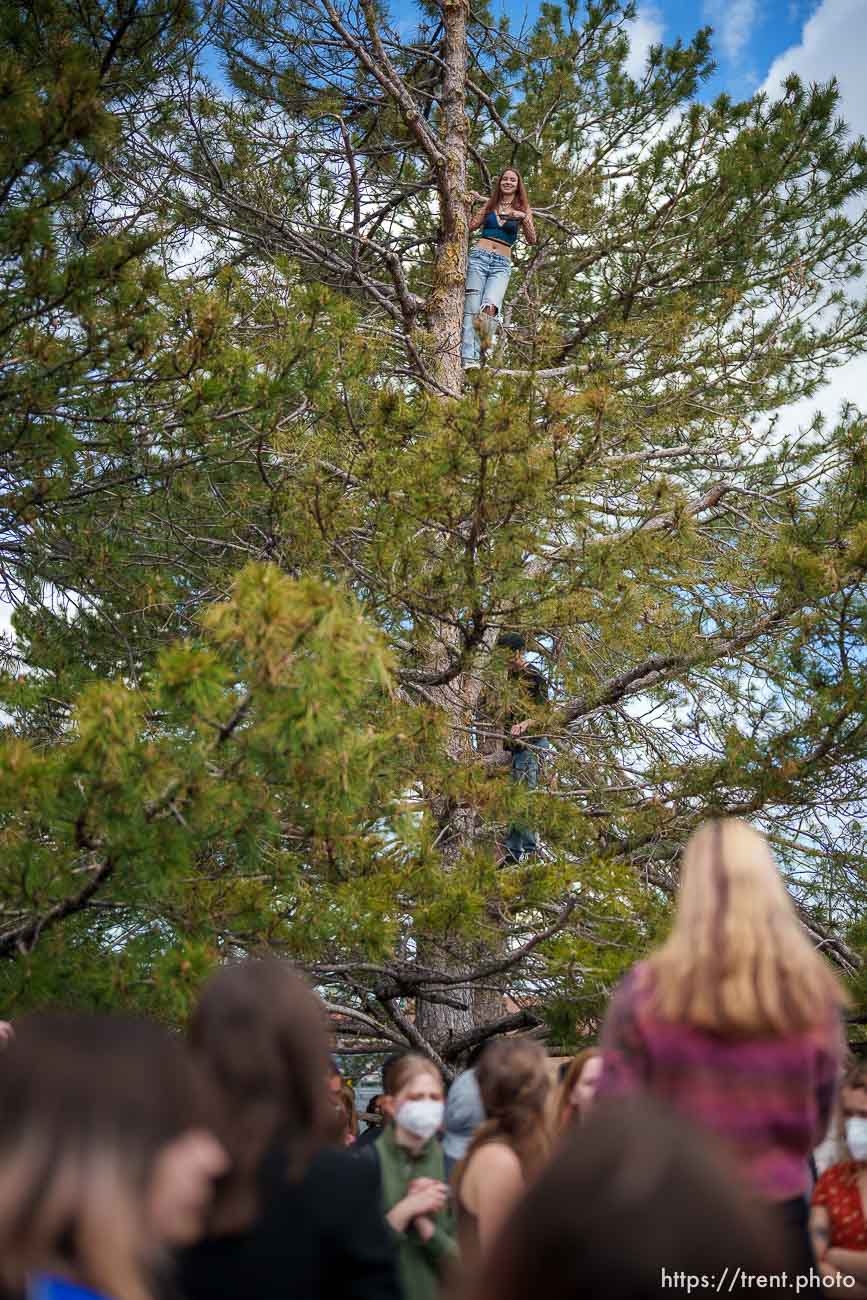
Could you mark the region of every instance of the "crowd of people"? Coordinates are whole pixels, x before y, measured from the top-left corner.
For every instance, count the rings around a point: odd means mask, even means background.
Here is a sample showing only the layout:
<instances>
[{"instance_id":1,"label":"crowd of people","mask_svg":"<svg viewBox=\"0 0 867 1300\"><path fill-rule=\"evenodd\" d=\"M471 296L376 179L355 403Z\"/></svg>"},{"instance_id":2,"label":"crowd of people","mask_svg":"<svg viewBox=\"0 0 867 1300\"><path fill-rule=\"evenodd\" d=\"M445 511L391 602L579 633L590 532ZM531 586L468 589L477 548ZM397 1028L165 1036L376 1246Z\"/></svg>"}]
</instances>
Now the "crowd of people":
<instances>
[{"instance_id":1,"label":"crowd of people","mask_svg":"<svg viewBox=\"0 0 867 1300\"><path fill-rule=\"evenodd\" d=\"M768 1288L794 1295L818 1290L867 1297L867 1067L847 1061L842 1021L848 997L830 966L807 940L765 838L739 821L723 820L701 826L685 849L674 927L661 947L628 973L609 1003L599 1042L559 1067L532 1035L503 1036L478 1049L449 1087L433 1057L410 1049L388 1057L361 1136L353 1096L333 1056L326 1013L315 991L284 963L265 959L224 966L206 984L184 1037L153 1023L117 1016L45 1012L15 1022L0 1061L0 1293L7 1300L253 1300L283 1294L300 1300L522 1300L541 1292L561 1300L715 1294Z\"/></svg>"}]
</instances>

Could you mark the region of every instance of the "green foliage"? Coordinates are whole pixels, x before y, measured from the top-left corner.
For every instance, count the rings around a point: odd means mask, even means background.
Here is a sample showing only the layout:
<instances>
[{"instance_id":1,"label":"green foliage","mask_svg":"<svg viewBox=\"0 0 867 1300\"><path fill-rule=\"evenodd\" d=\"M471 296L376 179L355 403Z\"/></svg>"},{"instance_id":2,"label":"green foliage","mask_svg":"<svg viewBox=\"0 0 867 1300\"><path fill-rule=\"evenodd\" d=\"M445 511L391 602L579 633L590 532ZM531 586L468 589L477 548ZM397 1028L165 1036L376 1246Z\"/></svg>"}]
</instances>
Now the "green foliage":
<instances>
[{"instance_id":1,"label":"green foliage","mask_svg":"<svg viewBox=\"0 0 867 1300\"><path fill-rule=\"evenodd\" d=\"M449 401L430 374L444 346L433 309L460 259L442 240L459 204L423 142L451 131L439 7L420 6L417 32L387 34L389 57L416 115L363 58L374 36L353 4L342 32L315 0L280 0L216 11L207 38L223 52L231 97L207 82L184 7L156 0L132 13L39 0L4 10L0 35L8 95L0 105L0 366L0 576L18 609L5 677L0 805L0 1002L10 1011L54 999L140 1006L176 1022L212 962L266 945L305 962L360 1035L386 1045L419 1032L452 1062L472 1043L460 1036L515 1002L514 1023L544 1018L564 1046L588 1037L614 980L664 932L681 843L711 810L745 815L769 830L806 922L857 984L862 951L867 433L857 409L794 429L787 404L813 396L832 366L864 349L867 309L852 284L864 249L867 153L836 118L836 89L788 80L777 98L697 100L712 65L708 33L651 53L640 80L627 75L629 5L546 6L524 38L476 10L465 34L472 72L466 91L471 185L512 164L525 170L541 240L519 254L499 352ZM555 748L537 791L511 780L501 741L522 711ZM547 706L530 705L494 643L501 628L523 630L551 688ZM516 821L540 830L543 851L519 864L502 863L502 840Z\"/></svg>"},{"instance_id":2,"label":"green foliage","mask_svg":"<svg viewBox=\"0 0 867 1300\"><path fill-rule=\"evenodd\" d=\"M4 951L26 955L53 922L52 909L87 892L89 882L101 876L98 931L78 928L69 941L83 967L80 996L98 1003L144 978L147 963L154 1004L165 1012L182 1003L208 962L246 936L264 934L290 952L309 950L305 897L316 881L334 886L335 914L319 921L327 929L358 910L354 876L395 852L393 820L402 769L396 742L408 743L391 687L391 661L381 639L340 592L309 579L294 581L270 566L253 565L240 572L231 599L211 607L202 621L204 641L167 647L140 689L108 680L87 687L74 704L61 744L46 747L12 736L0 746L0 877ZM32 990L8 964L7 1001L23 1005L68 991L68 965L54 943L38 961ZM32 912L47 920L31 926Z\"/></svg>"}]
</instances>

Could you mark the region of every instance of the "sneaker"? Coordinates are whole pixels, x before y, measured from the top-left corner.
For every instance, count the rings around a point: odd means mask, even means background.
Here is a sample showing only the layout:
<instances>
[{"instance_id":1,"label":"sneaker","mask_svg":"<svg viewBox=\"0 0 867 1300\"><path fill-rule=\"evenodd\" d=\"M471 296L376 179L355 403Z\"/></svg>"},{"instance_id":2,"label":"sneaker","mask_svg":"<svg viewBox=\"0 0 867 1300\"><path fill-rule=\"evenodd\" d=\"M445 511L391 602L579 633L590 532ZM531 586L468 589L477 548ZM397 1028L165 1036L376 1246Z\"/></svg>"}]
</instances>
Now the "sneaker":
<instances>
[{"instance_id":1,"label":"sneaker","mask_svg":"<svg viewBox=\"0 0 867 1300\"><path fill-rule=\"evenodd\" d=\"M468 370L478 368L480 367L480 361L473 359L462 361L463 370Z\"/></svg>"}]
</instances>

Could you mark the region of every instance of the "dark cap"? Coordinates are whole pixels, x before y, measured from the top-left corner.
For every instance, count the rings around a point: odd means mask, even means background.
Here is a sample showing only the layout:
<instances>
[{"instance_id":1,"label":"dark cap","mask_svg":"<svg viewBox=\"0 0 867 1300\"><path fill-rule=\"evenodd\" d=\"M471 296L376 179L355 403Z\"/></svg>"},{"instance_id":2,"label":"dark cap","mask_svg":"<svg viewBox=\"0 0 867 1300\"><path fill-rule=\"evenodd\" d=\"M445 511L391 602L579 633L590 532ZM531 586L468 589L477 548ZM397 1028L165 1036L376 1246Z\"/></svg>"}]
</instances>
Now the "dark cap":
<instances>
[{"instance_id":1,"label":"dark cap","mask_svg":"<svg viewBox=\"0 0 867 1300\"><path fill-rule=\"evenodd\" d=\"M517 651L522 650L526 648L526 641L523 635L517 632L507 631L500 633L497 639L496 647L507 648Z\"/></svg>"}]
</instances>

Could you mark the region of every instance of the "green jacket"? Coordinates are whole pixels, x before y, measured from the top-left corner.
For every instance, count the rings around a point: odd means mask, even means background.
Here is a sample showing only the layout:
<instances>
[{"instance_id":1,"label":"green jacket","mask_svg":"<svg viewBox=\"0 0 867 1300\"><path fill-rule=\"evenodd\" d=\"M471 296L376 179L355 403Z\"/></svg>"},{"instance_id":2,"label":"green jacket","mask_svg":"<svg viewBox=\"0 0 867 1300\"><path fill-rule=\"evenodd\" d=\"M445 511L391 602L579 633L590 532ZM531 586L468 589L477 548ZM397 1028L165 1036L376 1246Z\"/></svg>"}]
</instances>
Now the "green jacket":
<instances>
[{"instance_id":1,"label":"green jacket","mask_svg":"<svg viewBox=\"0 0 867 1300\"><path fill-rule=\"evenodd\" d=\"M440 1292L443 1270L448 1260L457 1253L450 1210L446 1207L435 1216L435 1231L428 1242L423 1243L411 1224L404 1234L391 1230L397 1246L401 1282L405 1300L435 1300ZM410 1182L417 1178L427 1177L445 1181L444 1161L440 1143L432 1137L415 1157L396 1142L393 1127L389 1124L373 1147L379 1160L383 1209L386 1214L407 1195Z\"/></svg>"}]
</instances>

